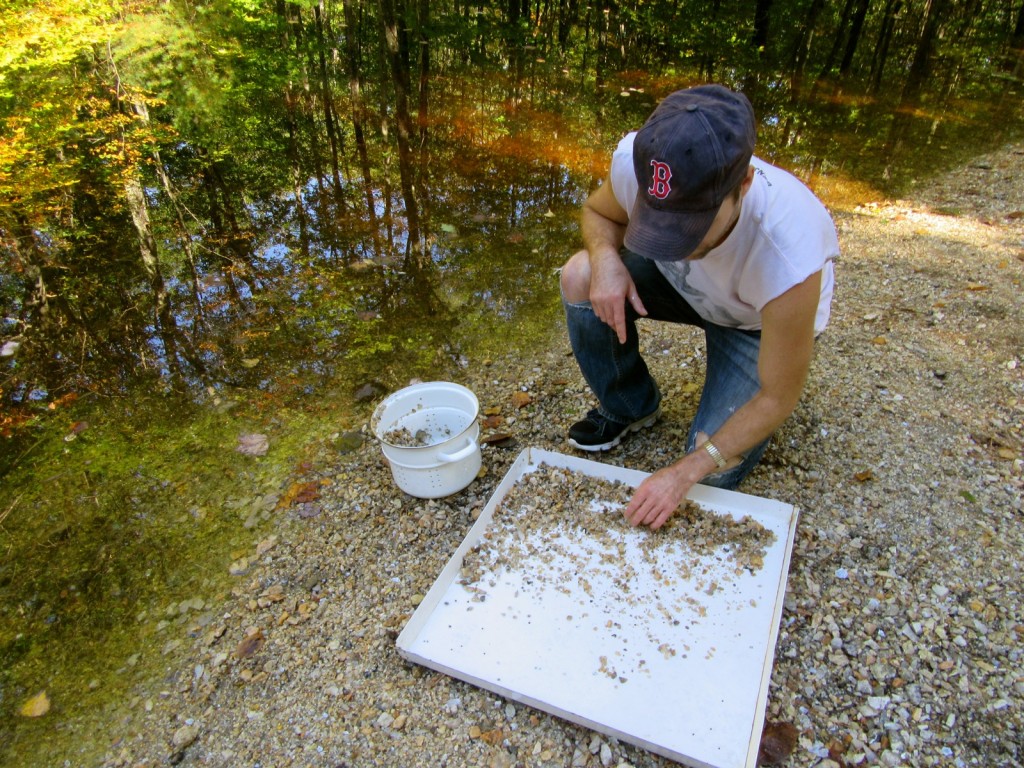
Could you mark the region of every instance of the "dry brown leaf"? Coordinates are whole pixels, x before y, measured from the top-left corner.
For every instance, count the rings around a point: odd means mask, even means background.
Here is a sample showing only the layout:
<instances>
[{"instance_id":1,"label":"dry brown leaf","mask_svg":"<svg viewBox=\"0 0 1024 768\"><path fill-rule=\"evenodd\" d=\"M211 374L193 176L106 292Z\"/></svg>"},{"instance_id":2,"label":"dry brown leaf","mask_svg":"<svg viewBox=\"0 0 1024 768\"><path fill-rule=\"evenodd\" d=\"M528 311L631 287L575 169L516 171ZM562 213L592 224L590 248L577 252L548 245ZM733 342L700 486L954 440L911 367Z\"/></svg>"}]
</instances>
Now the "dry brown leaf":
<instances>
[{"instance_id":1,"label":"dry brown leaf","mask_svg":"<svg viewBox=\"0 0 1024 768\"><path fill-rule=\"evenodd\" d=\"M31 698L20 708L19 712L22 716L29 717L40 717L48 713L50 709L50 701L44 689Z\"/></svg>"},{"instance_id":2,"label":"dry brown leaf","mask_svg":"<svg viewBox=\"0 0 1024 768\"><path fill-rule=\"evenodd\" d=\"M528 405L533 402L532 397L526 392L517 391L512 396L512 403L515 407L520 409Z\"/></svg>"},{"instance_id":3,"label":"dry brown leaf","mask_svg":"<svg viewBox=\"0 0 1024 768\"><path fill-rule=\"evenodd\" d=\"M236 647L233 654L235 658L242 659L249 658L259 651L263 646L266 641L261 629L257 630L243 639Z\"/></svg>"},{"instance_id":4,"label":"dry brown leaf","mask_svg":"<svg viewBox=\"0 0 1024 768\"><path fill-rule=\"evenodd\" d=\"M758 758L758 765L771 765L778 764L786 760L792 753L796 745L798 734L796 727L790 723L782 722L767 722L764 728L761 739Z\"/></svg>"},{"instance_id":5,"label":"dry brown leaf","mask_svg":"<svg viewBox=\"0 0 1024 768\"><path fill-rule=\"evenodd\" d=\"M874 477L873 471L869 469L855 473L854 478L859 482L866 482L872 480Z\"/></svg>"},{"instance_id":6,"label":"dry brown leaf","mask_svg":"<svg viewBox=\"0 0 1024 768\"><path fill-rule=\"evenodd\" d=\"M314 501L319 497L320 483L317 481L309 481L307 482L296 482L292 484L282 496L278 502L277 507L283 509L294 504L308 503Z\"/></svg>"},{"instance_id":7,"label":"dry brown leaf","mask_svg":"<svg viewBox=\"0 0 1024 768\"><path fill-rule=\"evenodd\" d=\"M505 736L503 729L499 728L482 732L480 738L486 743L492 746L496 746L502 743Z\"/></svg>"},{"instance_id":8,"label":"dry brown leaf","mask_svg":"<svg viewBox=\"0 0 1024 768\"><path fill-rule=\"evenodd\" d=\"M500 426L504 423L504 418L499 415L487 415L482 421L482 426L486 429L494 429Z\"/></svg>"}]
</instances>

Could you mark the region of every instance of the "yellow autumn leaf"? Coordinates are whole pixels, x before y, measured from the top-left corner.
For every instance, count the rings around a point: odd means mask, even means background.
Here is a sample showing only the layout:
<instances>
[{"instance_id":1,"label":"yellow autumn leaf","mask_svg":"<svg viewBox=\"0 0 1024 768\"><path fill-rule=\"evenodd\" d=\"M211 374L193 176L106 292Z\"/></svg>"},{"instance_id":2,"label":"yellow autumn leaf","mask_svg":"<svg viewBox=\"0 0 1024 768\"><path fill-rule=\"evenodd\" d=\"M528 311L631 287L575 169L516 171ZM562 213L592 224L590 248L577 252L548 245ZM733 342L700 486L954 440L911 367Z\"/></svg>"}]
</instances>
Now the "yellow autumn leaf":
<instances>
[{"instance_id":1,"label":"yellow autumn leaf","mask_svg":"<svg viewBox=\"0 0 1024 768\"><path fill-rule=\"evenodd\" d=\"M48 713L51 705L45 690L40 692L25 703L20 710L21 715L27 717L40 717Z\"/></svg>"}]
</instances>

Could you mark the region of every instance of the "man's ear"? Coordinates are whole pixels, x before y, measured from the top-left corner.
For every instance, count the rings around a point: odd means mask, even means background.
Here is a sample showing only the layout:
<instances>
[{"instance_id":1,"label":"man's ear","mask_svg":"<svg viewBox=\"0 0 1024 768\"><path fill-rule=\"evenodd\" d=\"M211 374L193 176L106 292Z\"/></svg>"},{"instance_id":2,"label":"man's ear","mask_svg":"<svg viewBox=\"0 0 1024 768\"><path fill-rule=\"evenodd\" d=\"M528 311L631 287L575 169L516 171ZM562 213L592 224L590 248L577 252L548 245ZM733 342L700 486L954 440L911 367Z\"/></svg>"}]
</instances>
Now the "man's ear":
<instances>
[{"instance_id":1,"label":"man's ear","mask_svg":"<svg viewBox=\"0 0 1024 768\"><path fill-rule=\"evenodd\" d=\"M754 166L750 165L748 167L746 175L744 179L741 183L741 189L743 194L746 194L752 184L755 172Z\"/></svg>"}]
</instances>

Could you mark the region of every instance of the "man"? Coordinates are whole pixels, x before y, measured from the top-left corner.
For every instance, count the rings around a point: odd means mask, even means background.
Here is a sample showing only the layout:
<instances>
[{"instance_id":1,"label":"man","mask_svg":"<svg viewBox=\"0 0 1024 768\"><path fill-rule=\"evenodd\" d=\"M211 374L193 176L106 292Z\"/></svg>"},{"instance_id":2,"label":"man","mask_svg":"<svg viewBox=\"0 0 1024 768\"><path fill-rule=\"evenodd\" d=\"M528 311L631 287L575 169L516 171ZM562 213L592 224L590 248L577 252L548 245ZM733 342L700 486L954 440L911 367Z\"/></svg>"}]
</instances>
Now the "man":
<instances>
[{"instance_id":1,"label":"man","mask_svg":"<svg viewBox=\"0 0 1024 768\"><path fill-rule=\"evenodd\" d=\"M650 475L637 489L625 511L630 524L660 528L698 482L733 489L759 461L772 434L795 409L808 373L816 336L825 329L829 316L838 243L831 217L817 198L795 177L752 156L756 131L752 107L746 97L715 84L677 91L660 103L639 131L625 136L614 153L608 180L587 198L580 217L584 247L562 269L561 286L571 344L578 364L600 404L569 430L569 444L582 451L604 451L617 445L629 433L652 426L660 415L661 395L640 353L635 320L642 317L703 327L707 345L707 377L682 459Z\"/></svg>"}]
</instances>

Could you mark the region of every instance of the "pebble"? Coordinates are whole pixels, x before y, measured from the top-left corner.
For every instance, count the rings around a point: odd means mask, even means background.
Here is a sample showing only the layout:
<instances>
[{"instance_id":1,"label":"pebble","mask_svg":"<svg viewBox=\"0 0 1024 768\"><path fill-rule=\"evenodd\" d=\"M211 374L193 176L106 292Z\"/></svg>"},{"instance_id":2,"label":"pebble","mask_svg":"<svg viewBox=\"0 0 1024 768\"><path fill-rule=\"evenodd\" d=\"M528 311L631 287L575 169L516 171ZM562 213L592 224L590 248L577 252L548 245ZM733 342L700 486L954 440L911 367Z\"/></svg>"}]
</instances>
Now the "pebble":
<instances>
[{"instance_id":1,"label":"pebble","mask_svg":"<svg viewBox=\"0 0 1024 768\"><path fill-rule=\"evenodd\" d=\"M199 734L199 729L193 725L183 725L174 731L171 740L172 745L175 749L180 750L190 746L195 742Z\"/></svg>"}]
</instances>

